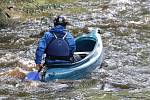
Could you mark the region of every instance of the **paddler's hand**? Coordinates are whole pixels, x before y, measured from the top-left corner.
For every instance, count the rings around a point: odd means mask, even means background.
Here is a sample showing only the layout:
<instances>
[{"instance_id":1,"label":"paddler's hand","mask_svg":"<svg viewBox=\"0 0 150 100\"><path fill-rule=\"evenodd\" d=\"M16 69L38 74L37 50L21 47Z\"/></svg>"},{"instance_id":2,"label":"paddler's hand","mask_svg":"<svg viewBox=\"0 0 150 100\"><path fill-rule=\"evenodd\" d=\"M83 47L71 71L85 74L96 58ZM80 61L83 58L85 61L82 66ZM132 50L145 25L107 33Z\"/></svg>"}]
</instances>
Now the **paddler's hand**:
<instances>
[{"instance_id":1,"label":"paddler's hand","mask_svg":"<svg viewBox=\"0 0 150 100\"><path fill-rule=\"evenodd\" d=\"M36 68L37 67L39 72L42 70L43 66L43 64L36 64Z\"/></svg>"}]
</instances>

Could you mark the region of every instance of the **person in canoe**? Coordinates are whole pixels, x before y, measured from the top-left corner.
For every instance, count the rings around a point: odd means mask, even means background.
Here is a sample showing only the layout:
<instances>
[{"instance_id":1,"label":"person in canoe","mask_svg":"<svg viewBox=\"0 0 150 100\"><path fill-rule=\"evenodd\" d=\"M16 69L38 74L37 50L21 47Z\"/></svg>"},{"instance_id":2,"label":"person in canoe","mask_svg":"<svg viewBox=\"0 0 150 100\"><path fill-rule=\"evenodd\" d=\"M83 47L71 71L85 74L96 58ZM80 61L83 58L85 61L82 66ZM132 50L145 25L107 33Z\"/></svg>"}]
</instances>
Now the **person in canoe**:
<instances>
[{"instance_id":1,"label":"person in canoe","mask_svg":"<svg viewBox=\"0 0 150 100\"><path fill-rule=\"evenodd\" d=\"M40 69L44 68L43 67L42 60L43 55L46 54L45 61L44 65L49 66L54 63L68 63L72 61L73 55L76 48L75 41L73 36L66 28L66 27L68 24L68 22L64 16L60 15L54 19L54 27L49 30L46 32L45 32L43 36L40 40L38 46L36 50L35 59L36 66Z\"/></svg>"}]
</instances>

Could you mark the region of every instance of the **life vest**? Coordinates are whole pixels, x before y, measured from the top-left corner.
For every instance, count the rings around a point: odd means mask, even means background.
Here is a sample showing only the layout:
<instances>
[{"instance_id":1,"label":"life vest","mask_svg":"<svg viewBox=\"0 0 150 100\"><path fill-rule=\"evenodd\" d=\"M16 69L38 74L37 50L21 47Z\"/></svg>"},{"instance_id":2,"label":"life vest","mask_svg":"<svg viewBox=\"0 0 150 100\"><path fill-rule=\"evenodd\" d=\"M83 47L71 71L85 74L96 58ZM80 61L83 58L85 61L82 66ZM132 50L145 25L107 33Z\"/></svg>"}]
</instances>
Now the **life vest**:
<instances>
[{"instance_id":1,"label":"life vest","mask_svg":"<svg viewBox=\"0 0 150 100\"><path fill-rule=\"evenodd\" d=\"M47 46L46 53L47 57L49 57L51 59L64 59L62 60L67 59L69 59L70 52L68 43L67 42L65 39L67 35L67 32L64 33L66 34L54 33L50 33L54 35L54 39L52 39L52 42L51 40Z\"/></svg>"}]
</instances>

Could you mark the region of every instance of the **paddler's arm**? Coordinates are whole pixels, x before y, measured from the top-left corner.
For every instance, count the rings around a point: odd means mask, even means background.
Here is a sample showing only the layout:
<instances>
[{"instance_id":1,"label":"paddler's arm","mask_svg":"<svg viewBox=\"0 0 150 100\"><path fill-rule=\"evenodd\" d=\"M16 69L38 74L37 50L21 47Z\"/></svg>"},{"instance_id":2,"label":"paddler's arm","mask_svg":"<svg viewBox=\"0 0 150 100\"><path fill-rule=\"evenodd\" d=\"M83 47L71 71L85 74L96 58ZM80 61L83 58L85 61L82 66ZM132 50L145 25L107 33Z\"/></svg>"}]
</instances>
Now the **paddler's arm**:
<instances>
[{"instance_id":1,"label":"paddler's arm","mask_svg":"<svg viewBox=\"0 0 150 100\"><path fill-rule=\"evenodd\" d=\"M45 32L43 36L40 40L38 46L36 50L35 57L35 62L38 67L41 67L41 64L43 55L45 52L46 47L49 41L51 41L51 37L52 37L50 33L49 32Z\"/></svg>"}]
</instances>

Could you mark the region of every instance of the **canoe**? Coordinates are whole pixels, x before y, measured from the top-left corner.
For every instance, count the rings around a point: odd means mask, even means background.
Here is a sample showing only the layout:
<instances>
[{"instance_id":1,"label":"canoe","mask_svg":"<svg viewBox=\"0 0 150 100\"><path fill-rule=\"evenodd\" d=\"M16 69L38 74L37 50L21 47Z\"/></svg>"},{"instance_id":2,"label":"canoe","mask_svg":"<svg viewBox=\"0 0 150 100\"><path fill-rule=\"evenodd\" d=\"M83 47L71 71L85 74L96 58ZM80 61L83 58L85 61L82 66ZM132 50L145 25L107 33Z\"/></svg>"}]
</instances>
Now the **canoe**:
<instances>
[{"instance_id":1,"label":"canoe","mask_svg":"<svg viewBox=\"0 0 150 100\"><path fill-rule=\"evenodd\" d=\"M103 55L103 46L101 36L98 29L95 29L90 32L86 34L84 34L76 38L75 37L76 46L76 50L74 54L74 59L75 57L76 61L72 63L66 63L56 64L50 65L53 67L45 67L42 73L41 79L43 80L41 81L47 82L53 80L60 79L71 80L75 80L83 78L91 73L96 67L100 66L102 61Z\"/></svg>"}]
</instances>

